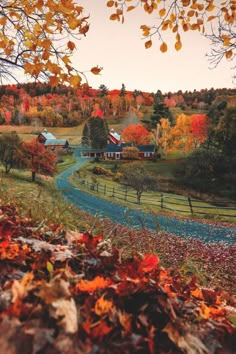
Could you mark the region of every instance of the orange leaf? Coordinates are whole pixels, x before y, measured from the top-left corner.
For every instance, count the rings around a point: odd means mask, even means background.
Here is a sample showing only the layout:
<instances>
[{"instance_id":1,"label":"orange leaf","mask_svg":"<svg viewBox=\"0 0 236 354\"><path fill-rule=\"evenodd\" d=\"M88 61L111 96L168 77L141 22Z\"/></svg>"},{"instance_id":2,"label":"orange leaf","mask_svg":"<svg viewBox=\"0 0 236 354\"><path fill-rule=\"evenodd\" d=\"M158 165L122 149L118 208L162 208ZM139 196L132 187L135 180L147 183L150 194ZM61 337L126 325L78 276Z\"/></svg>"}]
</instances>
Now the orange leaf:
<instances>
[{"instance_id":1,"label":"orange leaf","mask_svg":"<svg viewBox=\"0 0 236 354\"><path fill-rule=\"evenodd\" d=\"M127 12L129 11L133 11L131 10L135 9L135 6L130 6L127 8Z\"/></svg>"},{"instance_id":2,"label":"orange leaf","mask_svg":"<svg viewBox=\"0 0 236 354\"><path fill-rule=\"evenodd\" d=\"M100 316L105 314L109 313L109 312L113 306L113 305L112 301L106 300L104 298L104 294L103 296L99 298L96 302L95 307L95 313Z\"/></svg>"},{"instance_id":3,"label":"orange leaf","mask_svg":"<svg viewBox=\"0 0 236 354\"><path fill-rule=\"evenodd\" d=\"M175 49L178 51L182 48L182 44L180 40L176 42L175 45Z\"/></svg>"},{"instance_id":4,"label":"orange leaf","mask_svg":"<svg viewBox=\"0 0 236 354\"><path fill-rule=\"evenodd\" d=\"M159 13L160 17L161 17L165 16L166 12L166 9L164 8L160 10Z\"/></svg>"},{"instance_id":5,"label":"orange leaf","mask_svg":"<svg viewBox=\"0 0 236 354\"><path fill-rule=\"evenodd\" d=\"M150 41L145 42L145 48L147 49L151 47L152 45L152 40L148 40Z\"/></svg>"},{"instance_id":6,"label":"orange leaf","mask_svg":"<svg viewBox=\"0 0 236 354\"><path fill-rule=\"evenodd\" d=\"M114 1L108 1L106 6L108 7L112 7L114 5Z\"/></svg>"},{"instance_id":7,"label":"orange leaf","mask_svg":"<svg viewBox=\"0 0 236 354\"><path fill-rule=\"evenodd\" d=\"M103 68L101 67L97 67L99 66L91 68L91 71L94 75L98 75Z\"/></svg>"},{"instance_id":8,"label":"orange leaf","mask_svg":"<svg viewBox=\"0 0 236 354\"><path fill-rule=\"evenodd\" d=\"M93 292L97 290L98 289L102 289L106 288L112 283L110 279L105 279L99 275L92 280L91 281L81 280L76 284L76 290L78 290L84 292Z\"/></svg>"},{"instance_id":9,"label":"orange leaf","mask_svg":"<svg viewBox=\"0 0 236 354\"><path fill-rule=\"evenodd\" d=\"M164 42L163 42L160 47L161 52L163 52L163 53L167 51L168 49L167 44Z\"/></svg>"},{"instance_id":10,"label":"orange leaf","mask_svg":"<svg viewBox=\"0 0 236 354\"><path fill-rule=\"evenodd\" d=\"M115 14L113 14L110 16L110 20L114 20L113 21L118 19L119 21L119 15Z\"/></svg>"},{"instance_id":11,"label":"orange leaf","mask_svg":"<svg viewBox=\"0 0 236 354\"><path fill-rule=\"evenodd\" d=\"M202 292L200 288L196 288L195 290L191 291L191 295L196 298L203 299L204 298Z\"/></svg>"}]
</instances>

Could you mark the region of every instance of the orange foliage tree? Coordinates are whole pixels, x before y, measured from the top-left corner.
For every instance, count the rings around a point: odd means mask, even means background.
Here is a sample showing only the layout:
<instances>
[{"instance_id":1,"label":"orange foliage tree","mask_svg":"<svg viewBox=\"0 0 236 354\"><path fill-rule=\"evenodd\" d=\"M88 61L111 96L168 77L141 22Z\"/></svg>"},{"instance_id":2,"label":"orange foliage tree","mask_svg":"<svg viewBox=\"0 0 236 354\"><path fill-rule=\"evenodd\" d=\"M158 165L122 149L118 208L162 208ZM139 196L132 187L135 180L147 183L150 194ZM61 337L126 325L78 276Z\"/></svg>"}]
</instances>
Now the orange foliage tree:
<instances>
[{"instance_id":1,"label":"orange foliage tree","mask_svg":"<svg viewBox=\"0 0 236 354\"><path fill-rule=\"evenodd\" d=\"M56 168L57 155L53 152L51 150L47 149L40 143L36 140L32 140L23 144L21 156L21 160L22 164L32 172L32 181L35 181L36 173L47 175L52 175Z\"/></svg>"},{"instance_id":2,"label":"orange foliage tree","mask_svg":"<svg viewBox=\"0 0 236 354\"><path fill-rule=\"evenodd\" d=\"M141 124L137 124L135 125L131 125L124 129L121 139L125 142L127 143L131 143L135 145L142 145L149 144L152 138L152 136L150 132L142 125Z\"/></svg>"}]
</instances>

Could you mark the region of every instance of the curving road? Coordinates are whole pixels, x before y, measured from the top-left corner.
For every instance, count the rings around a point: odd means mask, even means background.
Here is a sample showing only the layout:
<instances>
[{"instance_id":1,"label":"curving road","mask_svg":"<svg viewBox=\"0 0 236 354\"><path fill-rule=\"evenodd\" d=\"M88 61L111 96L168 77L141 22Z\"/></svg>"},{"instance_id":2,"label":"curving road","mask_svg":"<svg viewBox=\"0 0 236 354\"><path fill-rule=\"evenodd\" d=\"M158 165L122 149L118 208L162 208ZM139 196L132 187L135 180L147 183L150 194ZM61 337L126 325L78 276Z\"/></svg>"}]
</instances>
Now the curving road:
<instances>
[{"instance_id":1,"label":"curving road","mask_svg":"<svg viewBox=\"0 0 236 354\"><path fill-rule=\"evenodd\" d=\"M185 220L172 217L168 217L159 215L158 217L140 210L129 209L114 203L109 202L87 193L72 185L69 180L69 176L81 166L86 160L80 157L80 149L76 149L74 154L78 162L73 166L59 175L56 180L56 184L57 186L65 197L79 208L93 215L97 215L102 218L107 217L117 223L128 225L134 228L142 228L144 227L151 230L157 230L157 219L160 228L164 231L186 238L198 238L205 242L225 242L229 244L236 244L236 228L206 224L190 220Z\"/></svg>"}]
</instances>

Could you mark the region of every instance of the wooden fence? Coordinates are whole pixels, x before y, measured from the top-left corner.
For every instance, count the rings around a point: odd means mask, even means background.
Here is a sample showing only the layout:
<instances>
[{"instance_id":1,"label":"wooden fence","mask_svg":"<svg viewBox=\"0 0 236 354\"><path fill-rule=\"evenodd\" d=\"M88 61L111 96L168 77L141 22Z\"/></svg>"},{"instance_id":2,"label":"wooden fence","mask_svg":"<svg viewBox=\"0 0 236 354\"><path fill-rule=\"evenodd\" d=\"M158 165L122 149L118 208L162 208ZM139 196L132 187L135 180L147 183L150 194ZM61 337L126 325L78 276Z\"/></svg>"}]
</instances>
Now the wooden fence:
<instances>
[{"instance_id":1,"label":"wooden fence","mask_svg":"<svg viewBox=\"0 0 236 354\"><path fill-rule=\"evenodd\" d=\"M159 192L161 193L155 193L155 196L151 197L150 194L144 193L142 195L140 204L143 206L147 206L150 208L155 207L159 207L160 209L183 213L211 215L214 216L229 217L236 218L236 203L234 207L229 207L222 205L211 205L201 200L187 196L179 196L171 194L166 194ZM90 182L85 179L81 178L75 173L74 175L79 184L85 188L91 191L107 197L122 201L128 203L132 203L137 204L136 190L132 189L129 189L124 186L118 187L111 187L105 184L94 183Z\"/></svg>"}]
</instances>

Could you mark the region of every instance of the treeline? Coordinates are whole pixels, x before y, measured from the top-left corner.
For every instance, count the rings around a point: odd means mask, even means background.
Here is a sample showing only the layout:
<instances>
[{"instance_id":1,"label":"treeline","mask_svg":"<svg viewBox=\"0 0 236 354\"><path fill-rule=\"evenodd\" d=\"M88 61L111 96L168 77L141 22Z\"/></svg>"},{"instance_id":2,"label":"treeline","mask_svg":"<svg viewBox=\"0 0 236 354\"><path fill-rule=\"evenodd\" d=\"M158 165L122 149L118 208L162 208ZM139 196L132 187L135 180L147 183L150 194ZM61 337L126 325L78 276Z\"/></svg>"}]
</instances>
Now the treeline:
<instances>
[{"instance_id":1,"label":"treeline","mask_svg":"<svg viewBox=\"0 0 236 354\"><path fill-rule=\"evenodd\" d=\"M139 119L146 119L152 110L156 115L158 110L161 114L167 112L167 110L160 112L160 105L157 106L156 97L163 106L169 109L176 107L187 113L189 109L193 109L205 113L209 110L211 106L219 97L228 101L232 106L236 104L236 89L205 89L198 91L183 91L163 93L159 90L155 93L142 92L141 90L128 91L123 83L118 90L110 90L104 85L100 85L99 89L93 89L87 85L74 89L62 85L52 88L47 84L35 83L26 83L28 84L8 85L4 85L0 86L0 124L22 125L22 124L38 126L74 126L79 125L89 117L94 116L101 116L107 118L122 118L130 112Z\"/></svg>"}]
</instances>

